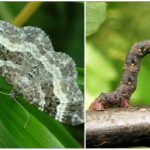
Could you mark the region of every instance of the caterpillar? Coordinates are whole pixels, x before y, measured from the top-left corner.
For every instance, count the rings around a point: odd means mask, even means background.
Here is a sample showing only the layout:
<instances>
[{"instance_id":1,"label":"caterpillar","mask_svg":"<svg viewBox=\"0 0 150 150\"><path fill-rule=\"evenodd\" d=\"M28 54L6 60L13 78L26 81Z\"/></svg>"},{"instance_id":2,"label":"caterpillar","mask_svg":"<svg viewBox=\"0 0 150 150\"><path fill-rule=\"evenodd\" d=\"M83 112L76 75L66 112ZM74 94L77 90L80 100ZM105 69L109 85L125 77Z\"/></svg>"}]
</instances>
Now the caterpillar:
<instances>
[{"instance_id":1,"label":"caterpillar","mask_svg":"<svg viewBox=\"0 0 150 150\"><path fill-rule=\"evenodd\" d=\"M135 43L131 49L128 53L127 57L126 57L123 69L123 73L122 78L119 85L114 92L108 93L101 93L92 104L91 103L90 109L97 110L104 110L105 108L116 107L128 107L129 105L129 103L128 103L131 96L136 89L137 83L137 78L140 68L140 63L142 58L148 54L150 54L150 40L146 40L144 41Z\"/></svg>"}]
</instances>

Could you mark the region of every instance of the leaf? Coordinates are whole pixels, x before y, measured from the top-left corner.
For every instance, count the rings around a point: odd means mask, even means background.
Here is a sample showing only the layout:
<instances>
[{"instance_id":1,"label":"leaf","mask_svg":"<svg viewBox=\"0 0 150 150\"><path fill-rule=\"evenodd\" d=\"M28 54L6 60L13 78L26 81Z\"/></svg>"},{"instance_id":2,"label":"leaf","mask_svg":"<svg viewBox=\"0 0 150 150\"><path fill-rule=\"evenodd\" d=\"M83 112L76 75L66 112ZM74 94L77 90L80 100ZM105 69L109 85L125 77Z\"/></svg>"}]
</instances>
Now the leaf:
<instances>
[{"instance_id":1,"label":"leaf","mask_svg":"<svg viewBox=\"0 0 150 150\"><path fill-rule=\"evenodd\" d=\"M20 97L17 97L17 101L28 111L29 115L29 120L27 124L26 128L24 128L25 123L27 120L27 115L25 111L14 101L14 99L9 96L4 94L0 94L0 115L1 113L0 122L0 147L9 147L13 148L18 147L27 148L31 147L50 148L60 148L67 147L72 148L81 147L79 143L72 137L68 130L64 127L62 123L60 123L49 116L45 113L38 110L38 109L31 105ZM4 88L5 89L9 89L12 87L8 84L1 78L0 81L0 89ZM8 92L8 90L3 90L3 92Z\"/></svg>"},{"instance_id":2,"label":"leaf","mask_svg":"<svg viewBox=\"0 0 150 150\"><path fill-rule=\"evenodd\" d=\"M106 16L106 3L102 2L87 2L86 5L86 36L89 36L95 33L103 22L105 20Z\"/></svg>"}]
</instances>

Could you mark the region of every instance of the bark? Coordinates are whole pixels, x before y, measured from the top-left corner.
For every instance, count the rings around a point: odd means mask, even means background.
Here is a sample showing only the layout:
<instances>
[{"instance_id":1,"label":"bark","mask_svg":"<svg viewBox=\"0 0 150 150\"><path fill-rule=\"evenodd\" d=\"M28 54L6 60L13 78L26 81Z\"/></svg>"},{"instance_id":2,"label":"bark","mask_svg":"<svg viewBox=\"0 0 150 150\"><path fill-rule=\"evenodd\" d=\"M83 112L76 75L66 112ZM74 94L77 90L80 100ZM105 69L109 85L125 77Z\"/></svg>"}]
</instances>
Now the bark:
<instances>
[{"instance_id":1,"label":"bark","mask_svg":"<svg viewBox=\"0 0 150 150\"><path fill-rule=\"evenodd\" d=\"M93 111L91 110L86 112L86 145L88 148L101 147L112 147L110 148L116 147L120 147L120 148L132 146L150 146L150 107L148 108L117 108L107 109L104 111Z\"/></svg>"}]
</instances>

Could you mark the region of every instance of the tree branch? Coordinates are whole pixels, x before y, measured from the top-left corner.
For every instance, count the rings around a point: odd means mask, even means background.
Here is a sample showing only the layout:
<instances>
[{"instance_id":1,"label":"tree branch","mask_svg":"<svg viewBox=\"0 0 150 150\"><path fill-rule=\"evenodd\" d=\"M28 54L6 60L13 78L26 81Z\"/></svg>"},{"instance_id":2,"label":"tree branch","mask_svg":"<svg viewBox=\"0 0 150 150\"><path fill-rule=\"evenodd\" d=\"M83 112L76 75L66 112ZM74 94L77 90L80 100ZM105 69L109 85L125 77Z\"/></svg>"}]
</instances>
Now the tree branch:
<instances>
[{"instance_id":1,"label":"tree branch","mask_svg":"<svg viewBox=\"0 0 150 150\"><path fill-rule=\"evenodd\" d=\"M150 146L150 107L148 108L117 108L107 109L104 111L87 111L86 124L86 139L87 147L91 148L98 147L118 147L139 146Z\"/></svg>"}]
</instances>

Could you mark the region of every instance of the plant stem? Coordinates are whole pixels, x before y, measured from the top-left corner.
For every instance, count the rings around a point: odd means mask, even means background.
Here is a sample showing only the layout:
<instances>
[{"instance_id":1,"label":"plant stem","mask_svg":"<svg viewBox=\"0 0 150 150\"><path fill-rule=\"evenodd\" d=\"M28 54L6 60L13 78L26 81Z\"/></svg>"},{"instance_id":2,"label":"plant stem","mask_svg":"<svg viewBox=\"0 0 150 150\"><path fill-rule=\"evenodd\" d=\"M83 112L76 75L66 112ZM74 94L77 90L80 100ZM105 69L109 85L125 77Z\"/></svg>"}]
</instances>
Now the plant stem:
<instances>
[{"instance_id":1,"label":"plant stem","mask_svg":"<svg viewBox=\"0 0 150 150\"><path fill-rule=\"evenodd\" d=\"M26 4L26 5L21 11L15 18L12 22L13 25L20 27L25 24L37 9L38 9L42 2L30 2Z\"/></svg>"}]
</instances>

